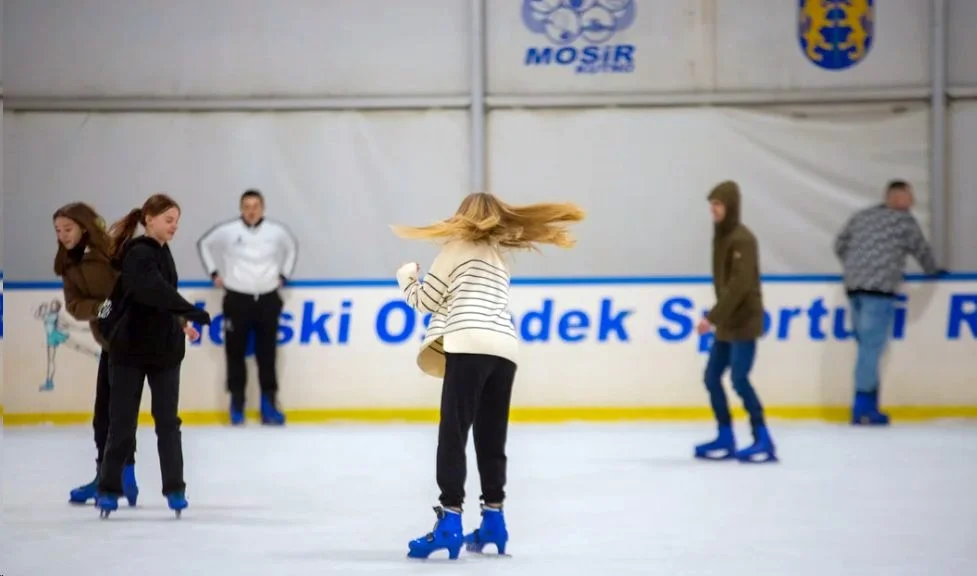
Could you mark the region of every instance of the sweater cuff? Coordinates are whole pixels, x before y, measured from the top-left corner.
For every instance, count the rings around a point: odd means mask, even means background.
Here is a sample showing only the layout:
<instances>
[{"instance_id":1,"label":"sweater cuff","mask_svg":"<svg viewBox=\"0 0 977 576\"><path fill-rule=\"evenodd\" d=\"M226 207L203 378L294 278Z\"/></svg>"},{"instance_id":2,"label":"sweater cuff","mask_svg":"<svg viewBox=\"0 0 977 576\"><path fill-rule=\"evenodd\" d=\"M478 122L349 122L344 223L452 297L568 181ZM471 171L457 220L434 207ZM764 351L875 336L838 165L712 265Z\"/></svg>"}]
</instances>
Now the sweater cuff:
<instances>
[{"instance_id":1,"label":"sweater cuff","mask_svg":"<svg viewBox=\"0 0 977 576\"><path fill-rule=\"evenodd\" d=\"M705 318L711 325L716 326L718 325L717 318L715 314L715 308L712 308L707 314Z\"/></svg>"},{"instance_id":2,"label":"sweater cuff","mask_svg":"<svg viewBox=\"0 0 977 576\"><path fill-rule=\"evenodd\" d=\"M396 277L401 290L404 290L412 282L417 281L417 265L414 263L408 263L401 266L396 273Z\"/></svg>"}]
</instances>

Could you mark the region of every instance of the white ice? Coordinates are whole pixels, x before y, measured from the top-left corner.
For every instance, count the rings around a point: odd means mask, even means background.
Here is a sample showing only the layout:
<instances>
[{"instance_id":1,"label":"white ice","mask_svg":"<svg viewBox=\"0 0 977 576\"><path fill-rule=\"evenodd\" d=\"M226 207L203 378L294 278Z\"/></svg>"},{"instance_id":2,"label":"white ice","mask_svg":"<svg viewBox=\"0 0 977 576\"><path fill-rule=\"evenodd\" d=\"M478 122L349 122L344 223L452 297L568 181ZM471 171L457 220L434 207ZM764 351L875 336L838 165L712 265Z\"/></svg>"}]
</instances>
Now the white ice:
<instances>
[{"instance_id":1,"label":"white ice","mask_svg":"<svg viewBox=\"0 0 977 576\"><path fill-rule=\"evenodd\" d=\"M436 428L426 425L337 425L234 429L185 427L183 436L190 507L178 521L162 500L153 428L139 429L137 467L141 490L138 508L121 507L109 520L100 520L96 508L67 505L68 489L91 478L93 450L90 428L6 428L2 441L2 524L0 528L0 574L7 576L169 576L173 574L247 575L400 574L620 575L933 576L977 575L977 427L968 423L900 424L887 429L854 429L841 425L772 422L783 461L773 466L698 462L690 458L691 445L713 432L708 424L662 424L513 426L510 434L507 515L511 537L508 559L463 556L458 562L448 562L444 552L427 562L405 559L406 543L434 526ZM465 530L477 524L478 477L471 446Z\"/></svg>"}]
</instances>

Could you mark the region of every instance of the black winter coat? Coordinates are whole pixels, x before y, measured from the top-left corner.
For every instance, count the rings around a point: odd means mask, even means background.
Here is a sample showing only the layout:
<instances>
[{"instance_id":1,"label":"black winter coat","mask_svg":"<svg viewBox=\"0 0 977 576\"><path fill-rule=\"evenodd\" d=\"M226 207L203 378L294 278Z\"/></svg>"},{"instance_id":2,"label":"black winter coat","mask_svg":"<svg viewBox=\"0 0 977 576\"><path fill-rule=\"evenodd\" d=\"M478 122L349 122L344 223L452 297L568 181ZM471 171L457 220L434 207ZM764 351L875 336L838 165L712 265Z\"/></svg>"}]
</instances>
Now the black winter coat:
<instances>
[{"instance_id":1,"label":"black winter coat","mask_svg":"<svg viewBox=\"0 0 977 576\"><path fill-rule=\"evenodd\" d=\"M211 319L207 312L194 306L177 292L178 274L169 246L146 236L140 236L128 242L117 265L121 273L115 290L125 301L121 318L111 341L111 356L113 363L151 367L162 369L171 368L181 363L185 356L186 338L183 327L188 320L207 325Z\"/></svg>"}]
</instances>

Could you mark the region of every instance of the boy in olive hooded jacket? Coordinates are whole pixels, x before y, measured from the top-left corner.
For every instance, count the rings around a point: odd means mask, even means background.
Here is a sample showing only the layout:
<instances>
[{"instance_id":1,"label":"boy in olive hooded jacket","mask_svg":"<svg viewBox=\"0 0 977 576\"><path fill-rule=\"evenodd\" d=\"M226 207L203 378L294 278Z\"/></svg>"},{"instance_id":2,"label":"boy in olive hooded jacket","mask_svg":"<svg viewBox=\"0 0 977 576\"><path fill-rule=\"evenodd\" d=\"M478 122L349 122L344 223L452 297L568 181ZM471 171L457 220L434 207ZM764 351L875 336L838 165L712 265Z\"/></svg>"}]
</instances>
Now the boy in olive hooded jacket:
<instances>
[{"instance_id":1,"label":"boy in olive hooded jacket","mask_svg":"<svg viewBox=\"0 0 977 576\"><path fill-rule=\"evenodd\" d=\"M713 281L717 302L699 325L698 332L704 334L715 328L715 335L704 377L712 408L718 424L719 434L716 440L695 447L696 458L713 459L735 458L742 462L765 462L776 461L775 447L765 423L763 406L749 379L755 356L757 341L764 332L764 316L757 239L740 220L740 192L736 182L726 181L717 185L708 196L714 222L713 257ZM749 416L755 443L737 452L728 403L722 382L723 373L730 368L733 389L740 397Z\"/></svg>"}]
</instances>

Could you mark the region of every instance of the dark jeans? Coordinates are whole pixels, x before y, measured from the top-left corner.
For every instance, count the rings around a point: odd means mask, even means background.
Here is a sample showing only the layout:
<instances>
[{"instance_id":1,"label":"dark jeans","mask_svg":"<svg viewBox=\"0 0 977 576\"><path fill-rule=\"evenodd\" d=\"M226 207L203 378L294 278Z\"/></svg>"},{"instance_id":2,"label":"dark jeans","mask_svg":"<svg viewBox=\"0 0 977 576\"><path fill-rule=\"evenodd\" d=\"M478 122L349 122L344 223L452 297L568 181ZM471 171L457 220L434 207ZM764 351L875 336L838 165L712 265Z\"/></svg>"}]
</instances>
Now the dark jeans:
<instances>
[{"instance_id":1,"label":"dark jeans","mask_svg":"<svg viewBox=\"0 0 977 576\"><path fill-rule=\"evenodd\" d=\"M857 392L873 393L878 391L880 384L880 360L886 348L895 313L895 298L881 295L865 294L855 294L850 299L854 330L857 342L857 357L855 369L855 387Z\"/></svg>"},{"instance_id":2,"label":"dark jeans","mask_svg":"<svg viewBox=\"0 0 977 576\"><path fill-rule=\"evenodd\" d=\"M276 370L277 338L280 315L283 307L283 302L277 291L258 296L226 291L223 302L227 380L227 388L236 407L243 408L247 377L247 372L245 360L249 335L253 330L255 337L255 353L258 369L259 385L262 392L274 400L278 389Z\"/></svg>"},{"instance_id":3,"label":"dark jeans","mask_svg":"<svg viewBox=\"0 0 977 576\"><path fill-rule=\"evenodd\" d=\"M501 504L505 497L507 457L505 452L512 390L517 366L507 359L490 355L446 353L446 369L442 390L437 455L437 482L441 490L440 501L445 507L461 507L464 500L467 469L466 450L469 430L474 426L474 442L482 491L481 498L485 503Z\"/></svg>"},{"instance_id":4,"label":"dark jeans","mask_svg":"<svg viewBox=\"0 0 977 576\"><path fill-rule=\"evenodd\" d=\"M109 359L108 354L104 349L101 353L98 367L93 418L94 438L97 451L96 463L99 467L103 460L109 432L110 415L109 410L110 396ZM126 465L135 465L136 443L133 439L133 449L126 459ZM140 388L140 403L142 389Z\"/></svg>"},{"instance_id":5,"label":"dark jeans","mask_svg":"<svg viewBox=\"0 0 977 576\"><path fill-rule=\"evenodd\" d=\"M180 376L180 366L161 370L150 366L116 364L110 360L111 387L110 402L110 421L107 445L100 472L99 491L108 494L122 495L122 470L126 457L132 451L135 441L140 399L144 381L148 380L151 392L151 412L154 419L162 481L162 494L185 490L181 430L182 422L178 415Z\"/></svg>"},{"instance_id":6,"label":"dark jeans","mask_svg":"<svg viewBox=\"0 0 977 576\"><path fill-rule=\"evenodd\" d=\"M723 373L729 368L733 388L742 401L747 412L753 429L764 426L764 414L762 405L748 377L754 362L757 344L755 340L727 342L716 340L712 346L705 372L705 384L710 397L711 406L720 427L727 427L731 425L731 416L726 394L722 384Z\"/></svg>"}]
</instances>

